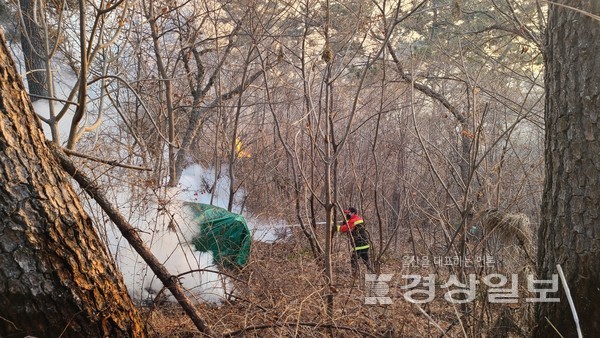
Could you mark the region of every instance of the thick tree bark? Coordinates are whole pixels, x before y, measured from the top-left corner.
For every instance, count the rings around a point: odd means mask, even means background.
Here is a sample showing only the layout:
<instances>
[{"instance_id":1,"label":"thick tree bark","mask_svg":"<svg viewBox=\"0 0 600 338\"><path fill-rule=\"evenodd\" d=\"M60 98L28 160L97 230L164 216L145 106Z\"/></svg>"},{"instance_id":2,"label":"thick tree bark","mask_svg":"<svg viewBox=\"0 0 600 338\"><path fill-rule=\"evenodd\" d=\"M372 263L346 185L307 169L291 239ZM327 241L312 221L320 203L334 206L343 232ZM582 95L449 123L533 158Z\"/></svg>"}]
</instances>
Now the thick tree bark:
<instances>
[{"instance_id":1,"label":"thick tree bark","mask_svg":"<svg viewBox=\"0 0 600 338\"><path fill-rule=\"evenodd\" d=\"M565 274L579 318L584 337L597 336L600 328L600 127L598 119L600 107L600 45L597 40L600 35L600 22L580 12L561 5L567 5L596 15L600 14L600 0L563 0L556 4L550 3L545 49L546 81L546 173L539 240L538 262L539 278L549 280L557 271L556 265L560 264ZM558 336L550 323L565 337L577 337L576 326L564 292L561 286L559 303L538 303L536 316L538 325L534 333L534 337L553 337Z\"/></svg>"},{"instance_id":2,"label":"thick tree bark","mask_svg":"<svg viewBox=\"0 0 600 338\"><path fill-rule=\"evenodd\" d=\"M146 336L140 317L127 293L121 276L114 266L64 173L46 145L44 136L6 46L4 35L0 33L0 336L71 337L142 337Z\"/></svg>"}]
</instances>

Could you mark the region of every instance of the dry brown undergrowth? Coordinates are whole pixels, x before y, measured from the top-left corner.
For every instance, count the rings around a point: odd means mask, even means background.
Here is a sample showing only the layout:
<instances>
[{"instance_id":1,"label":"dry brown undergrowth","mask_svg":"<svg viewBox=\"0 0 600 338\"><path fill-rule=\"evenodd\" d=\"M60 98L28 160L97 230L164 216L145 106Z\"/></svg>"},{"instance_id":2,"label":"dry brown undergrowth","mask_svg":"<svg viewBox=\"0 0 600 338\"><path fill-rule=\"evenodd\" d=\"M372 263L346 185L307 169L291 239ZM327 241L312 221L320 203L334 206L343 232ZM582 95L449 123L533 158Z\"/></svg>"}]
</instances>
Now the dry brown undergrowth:
<instances>
[{"instance_id":1,"label":"dry brown undergrowth","mask_svg":"<svg viewBox=\"0 0 600 338\"><path fill-rule=\"evenodd\" d=\"M335 311L333 321L326 318L324 307L325 284L319 263L313 259L311 252L297 241L271 244L255 242L252 249L251 262L241 271L228 271L238 279L233 281L236 289L230 300L220 305L203 304L199 305L202 315L217 337L325 337L331 334L336 337L440 337L445 334L449 337L470 337L474 329L463 328L465 317L474 315L461 312L460 306L446 302L442 293L436 289L435 301L417 306L405 300L402 295L400 276L408 273L426 275L432 272L431 268L408 269L400 258L388 258L382 268L382 273L394 273L396 277L392 280L389 294L394 302L390 305L365 305L365 283L363 273L356 280L351 277L347 247L338 240L334 254ZM152 337L200 337L193 325L176 304L167 304L145 311ZM505 315L519 305L509 307L488 305L485 311L479 311L483 320L478 329L482 336L497 323L501 312ZM472 324L480 321L471 319Z\"/></svg>"}]
</instances>

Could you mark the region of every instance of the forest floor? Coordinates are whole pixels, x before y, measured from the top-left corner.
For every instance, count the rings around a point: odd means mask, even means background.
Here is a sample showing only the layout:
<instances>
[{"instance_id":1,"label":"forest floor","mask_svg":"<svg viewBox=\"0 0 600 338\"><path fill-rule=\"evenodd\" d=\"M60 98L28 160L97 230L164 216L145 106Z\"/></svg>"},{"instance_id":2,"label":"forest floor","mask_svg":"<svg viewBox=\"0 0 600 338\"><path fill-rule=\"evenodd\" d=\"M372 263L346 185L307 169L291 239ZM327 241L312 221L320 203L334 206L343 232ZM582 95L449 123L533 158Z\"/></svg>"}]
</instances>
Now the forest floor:
<instances>
[{"instance_id":1,"label":"forest floor","mask_svg":"<svg viewBox=\"0 0 600 338\"><path fill-rule=\"evenodd\" d=\"M269 244L260 242L254 242L249 264L239 271L227 271L236 279L231 279L234 290L229 300L219 304L199 304L199 311L216 337L436 337L523 337L528 330L526 322L532 306L521 301L514 304L495 304L488 302L478 289L474 300L462 305L447 301L440 286L453 272L449 267L409 263L411 246L407 245L406 253L384 257L380 270L380 274L389 274L383 290L373 291L373 283L365 280L364 270L355 279L351 272L349 261L349 249L346 243L336 238L333 256L333 287L328 287L323 276L322 265L313 258L311 251L297 240ZM201 337L199 333L177 304L169 303L144 310L151 337ZM409 275L424 276L435 274L434 293L425 293L430 288L422 282L415 288L421 291L408 298L423 301L419 304L412 303L405 299L407 279L402 277ZM365 297L387 295L391 304L367 304ZM333 294L333 314L329 319L326 310L328 294Z\"/></svg>"}]
</instances>

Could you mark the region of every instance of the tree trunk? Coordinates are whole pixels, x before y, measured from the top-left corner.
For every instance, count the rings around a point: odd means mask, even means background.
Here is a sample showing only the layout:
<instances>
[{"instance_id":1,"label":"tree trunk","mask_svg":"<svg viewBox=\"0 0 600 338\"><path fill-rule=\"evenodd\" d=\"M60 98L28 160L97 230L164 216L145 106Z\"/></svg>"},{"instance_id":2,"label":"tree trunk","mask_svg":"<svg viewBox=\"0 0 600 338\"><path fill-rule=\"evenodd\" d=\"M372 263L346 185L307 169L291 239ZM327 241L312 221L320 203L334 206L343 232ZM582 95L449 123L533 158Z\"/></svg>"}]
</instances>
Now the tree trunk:
<instances>
[{"instance_id":1,"label":"tree trunk","mask_svg":"<svg viewBox=\"0 0 600 338\"><path fill-rule=\"evenodd\" d=\"M46 70L46 61L45 57L46 53L44 46L43 28L39 25L40 15L44 15L42 10L39 8L40 4L34 3L38 0L20 0L20 7L23 18L24 27L22 27L21 38L21 42L27 74L27 81L30 94L47 97L49 96L48 84L49 80ZM38 99L35 96L31 98L33 102Z\"/></svg>"},{"instance_id":2,"label":"tree trunk","mask_svg":"<svg viewBox=\"0 0 600 338\"><path fill-rule=\"evenodd\" d=\"M113 265L111 260L64 173L46 145L40 126L6 45L3 34L0 30L0 220L0 331L2 336L71 337L145 337L146 333L138 313L128 295L120 274Z\"/></svg>"},{"instance_id":3,"label":"tree trunk","mask_svg":"<svg viewBox=\"0 0 600 338\"><path fill-rule=\"evenodd\" d=\"M546 106L545 110L546 138L546 178L543 197L542 216L539 234L538 267L538 279L549 280L557 271L556 265L560 264L565 274L580 322L584 337L596 336L600 330L600 239L600 131L598 119L600 103L600 57L600 45L597 40L600 35L600 22L565 5L580 9L596 15L600 14L600 0L563 0L558 2L564 5L549 3L549 13L545 48L546 84ZM565 337L577 337L577 329L565 293L560 286L560 302L542 302L537 304L536 316L538 325L534 332L535 337L557 337L554 327Z\"/></svg>"}]
</instances>

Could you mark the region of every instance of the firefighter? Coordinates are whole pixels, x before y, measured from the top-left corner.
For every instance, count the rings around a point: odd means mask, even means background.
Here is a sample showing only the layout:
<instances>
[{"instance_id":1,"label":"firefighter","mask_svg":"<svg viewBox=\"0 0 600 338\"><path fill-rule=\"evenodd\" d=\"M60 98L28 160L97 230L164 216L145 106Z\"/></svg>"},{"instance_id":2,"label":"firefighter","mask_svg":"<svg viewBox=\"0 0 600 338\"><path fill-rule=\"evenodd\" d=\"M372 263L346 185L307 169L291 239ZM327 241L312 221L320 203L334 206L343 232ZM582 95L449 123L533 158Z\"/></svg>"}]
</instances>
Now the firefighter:
<instances>
[{"instance_id":1,"label":"firefighter","mask_svg":"<svg viewBox=\"0 0 600 338\"><path fill-rule=\"evenodd\" d=\"M358 273L359 259L363 260L369 273L373 272L369 257L369 241L364 222L362 218L357 213L357 208L351 207L343 211L344 213L345 220L342 225L338 225L335 230L342 233L349 233L350 238L353 249L351 257L351 265L353 273L354 274Z\"/></svg>"}]
</instances>

